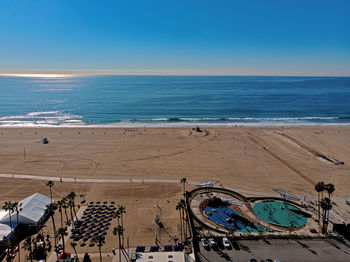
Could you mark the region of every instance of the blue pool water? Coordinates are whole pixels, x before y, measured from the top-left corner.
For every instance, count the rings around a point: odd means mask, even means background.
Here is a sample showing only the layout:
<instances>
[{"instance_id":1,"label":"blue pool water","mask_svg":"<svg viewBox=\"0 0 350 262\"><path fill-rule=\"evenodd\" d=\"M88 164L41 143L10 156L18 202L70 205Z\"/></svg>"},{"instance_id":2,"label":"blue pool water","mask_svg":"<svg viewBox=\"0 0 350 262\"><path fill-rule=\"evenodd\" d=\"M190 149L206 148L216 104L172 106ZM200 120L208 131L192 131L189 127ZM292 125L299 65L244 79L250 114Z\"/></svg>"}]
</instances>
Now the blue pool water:
<instances>
[{"instance_id":1,"label":"blue pool water","mask_svg":"<svg viewBox=\"0 0 350 262\"><path fill-rule=\"evenodd\" d=\"M213 222L225 227L229 228L233 228L238 232L264 232L267 231L263 228L250 222L238 213L232 209L228 207L216 207L214 212L212 207L206 207L204 211L205 214L208 219ZM230 218L235 222L231 223L230 223L225 220L229 219Z\"/></svg>"}]
</instances>

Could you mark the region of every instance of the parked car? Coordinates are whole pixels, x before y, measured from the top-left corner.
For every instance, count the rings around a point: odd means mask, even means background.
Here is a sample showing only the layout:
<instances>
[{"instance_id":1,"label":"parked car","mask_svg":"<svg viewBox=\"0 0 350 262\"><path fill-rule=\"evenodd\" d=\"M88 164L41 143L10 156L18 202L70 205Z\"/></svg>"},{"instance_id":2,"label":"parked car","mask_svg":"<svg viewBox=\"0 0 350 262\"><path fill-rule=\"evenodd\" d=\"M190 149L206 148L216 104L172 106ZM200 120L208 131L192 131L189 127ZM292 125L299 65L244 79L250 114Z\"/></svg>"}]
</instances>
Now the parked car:
<instances>
[{"instance_id":1,"label":"parked car","mask_svg":"<svg viewBox=\"0 0 350 262\"><path fill-rule=\"evenodd\" d=\"M231 249L231 245L227 237L223 237L222 241L223 245L226 249Z\"/></svg>"},{"instance_id":2,"label":"parked car","mask_svg":"<svg viewBox=\"0 0 350 262\"><path fill-rule=\"evenodd\" d=\"M217 242L212 238L209 238L209 242L211 247L214 248L218 247L217 246Z\"/></svg>"},{"instance_id":3,"label":"parked car","mask_svg":"<svg viewBox=\"0 0 350 262\"><path fill-rule=\"evenodd\" d=\"M203 238L201 239L202 245L204 248L208 248L209 247L209 243L207 239Z\"/></svg>"}]
</instances>

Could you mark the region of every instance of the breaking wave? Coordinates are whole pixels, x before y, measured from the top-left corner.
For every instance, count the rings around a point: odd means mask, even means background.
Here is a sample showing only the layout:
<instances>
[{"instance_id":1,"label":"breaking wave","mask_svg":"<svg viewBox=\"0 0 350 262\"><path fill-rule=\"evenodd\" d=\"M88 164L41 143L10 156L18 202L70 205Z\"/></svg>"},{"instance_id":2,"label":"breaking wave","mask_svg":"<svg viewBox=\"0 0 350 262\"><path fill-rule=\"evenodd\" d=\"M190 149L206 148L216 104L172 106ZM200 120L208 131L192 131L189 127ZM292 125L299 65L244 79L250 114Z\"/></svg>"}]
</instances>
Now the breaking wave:
<instances>
[{"instance_id":1,"label":"breaking wave","mask_svg":"<svg viewBox=\"0 0 350 262\"><path fill-rule=\"evenodd\" d=\"M77 125L84 125L84 123L81 119L82 117L68 113L64 113L60 111L41 111L37 112L31 112L24 115L16 115L6 116L0 117L0 126L5 127L42 127L59 126L63 126L72 124Z\"/></svg>"},{"instance_id":2,"label":"breaking wave","mask_svg":"<svg viewBox=\"0 0 350 262\"><path fill-rule=\"evenodd\" d=\"M251 117L169 117L147 118L121 119L106 119L103 121L95 121L83 120L81 116L63 112L61 111L41 111L37 112L32 112L25 114L0 117L0 127L55 127L59 126L66 127L100 127L107 126L111 127L140 126L165 126L191 126L195 125L210 126L221 125L226 126L245 125L249 126L253 125L257 126L280 125L350 125L350 117L339 117L335 116L331 117L316 116L296 117L257 118Z\"/></svg>"}]
</instances>

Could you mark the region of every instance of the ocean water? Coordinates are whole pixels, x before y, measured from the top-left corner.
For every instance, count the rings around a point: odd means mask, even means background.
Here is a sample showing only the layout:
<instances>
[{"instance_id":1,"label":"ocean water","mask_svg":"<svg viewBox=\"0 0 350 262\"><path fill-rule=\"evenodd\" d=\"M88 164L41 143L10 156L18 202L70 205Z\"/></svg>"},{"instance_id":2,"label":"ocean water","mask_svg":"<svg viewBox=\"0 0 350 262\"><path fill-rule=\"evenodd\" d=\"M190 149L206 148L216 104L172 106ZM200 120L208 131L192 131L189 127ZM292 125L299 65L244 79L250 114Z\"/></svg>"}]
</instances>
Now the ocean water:
<instances>
[{"instance_id":1,"label":"ocean water","mask_svg":"<svg viewBox=\"0 0 350 262\"><path fill-rule=\"evenodd\" d=\"M238 125L350 125L350 77L268 77L246 76L103 76L43 78L37 77L14 77L0 76L0 126L14 126L18 127L33 126L152 126Z\"/></svg>"}]
</instances>

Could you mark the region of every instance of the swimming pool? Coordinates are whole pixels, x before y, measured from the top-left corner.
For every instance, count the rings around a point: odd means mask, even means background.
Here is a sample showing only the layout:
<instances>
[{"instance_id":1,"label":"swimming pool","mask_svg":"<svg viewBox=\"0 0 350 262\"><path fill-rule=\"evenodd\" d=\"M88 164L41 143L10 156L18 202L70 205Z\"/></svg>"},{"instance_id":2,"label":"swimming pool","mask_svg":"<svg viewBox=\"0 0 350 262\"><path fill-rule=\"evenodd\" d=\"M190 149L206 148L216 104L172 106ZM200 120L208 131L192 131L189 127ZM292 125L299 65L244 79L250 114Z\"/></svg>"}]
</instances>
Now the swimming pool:
<instances>
[{"instance_id":1,"label":"swimming pool","mask_svg":"<svg viewBox=\"0 0 350 262\"><path fill-rule=\"evenodd\" d=\"M270 201L262 201L255 204L253 208L253 213L261 219L269 223L283 226L290 227L294 224L294 227L299 227L304 226L307 222L307 218L300 209L294 206L289 204L282 201L268 200Z\"/></svg>"},{"instance_id":2,"label":"swimming pool","mask_svg":"<svg viewBox=\"0 0 350 262\"><path fill-rule=\"evenodd\" d=\"M205 207L204 212L205 216L211 221L227 228L234 228L238 232L254 233L255 232L266 232L266 229L255 224L244 217L230 207L222 206L212 208L214 207Z\"/></svg>"}]
</instances>

